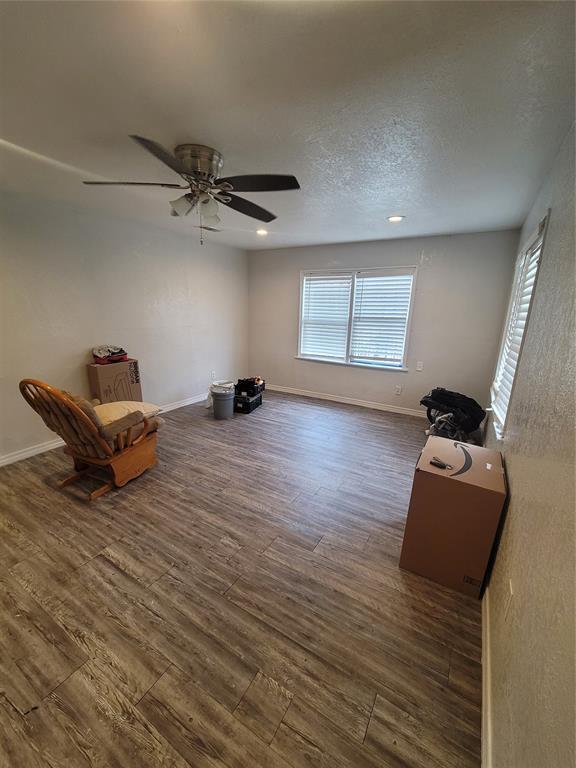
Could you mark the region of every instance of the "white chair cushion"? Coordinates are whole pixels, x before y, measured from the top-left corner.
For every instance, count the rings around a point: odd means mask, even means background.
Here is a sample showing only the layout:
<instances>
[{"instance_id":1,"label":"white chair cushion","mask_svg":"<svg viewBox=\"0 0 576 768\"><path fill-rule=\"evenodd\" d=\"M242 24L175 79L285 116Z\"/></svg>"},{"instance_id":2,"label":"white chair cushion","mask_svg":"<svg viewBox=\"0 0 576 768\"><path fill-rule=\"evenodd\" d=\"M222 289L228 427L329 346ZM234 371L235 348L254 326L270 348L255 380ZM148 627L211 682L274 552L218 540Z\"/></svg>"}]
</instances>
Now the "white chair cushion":
<instances>
[{"instance_id":1,"label":"white chair cushion","mask_svg":"<svg viewBox=\"0 0 576 768\"><path fill-rule=\"evenodd\" d=\"M134 401L117 401L93 406L103 426L107 425L127 415L136 411L141 411L146 418L151 418L157 415L160 411L162 407L150 403Z\"/></svg>"}]
</instances>

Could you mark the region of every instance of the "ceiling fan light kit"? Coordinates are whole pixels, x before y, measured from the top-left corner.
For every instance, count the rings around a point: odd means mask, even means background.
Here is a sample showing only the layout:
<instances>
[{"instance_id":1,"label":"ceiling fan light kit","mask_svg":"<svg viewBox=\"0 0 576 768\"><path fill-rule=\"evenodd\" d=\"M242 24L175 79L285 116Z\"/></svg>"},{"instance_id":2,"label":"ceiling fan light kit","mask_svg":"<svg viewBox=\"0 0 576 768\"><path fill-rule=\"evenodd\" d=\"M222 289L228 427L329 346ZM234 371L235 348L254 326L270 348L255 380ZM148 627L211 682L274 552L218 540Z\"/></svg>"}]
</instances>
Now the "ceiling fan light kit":
<instances>
[{"instance_id":1,"label":"ceiling fan light kit","mask_svg":"<svg viewBox=\"0 0 576 768\"><path fill-rule=\"evenodd\" d=\"M186 184L171 184L155 182L98 182L84 181L88 185L100 185L152 186L177 189L190 189L187 193L170 203L170 216L185 217L194 209L200 214L200 228L214 230L214 226L220 223L218 215L218 204L222 204L238 212L263 222L273 221L277 216L260 206L232 193L237 191L242 192L284 191L301 189L295 176L270 174L245 175L219 178L223 162L222 154L209 146L195 144L181 144L176 147L173 154L156 142L137 135L131 135L133 140L182 177Z\"/></svg>"},{"instance_id":2,"label":"ceiling fan light kit","mask_svg":"<svg viewBox=\"0 0 576 768\"><path fill-rule=\"evenodd\" d=\"M195 204L190 200L188 195L183 195L183 196L173 201L170 201L171 210L170 214L173 216L185 216L189 214L192 210Z\"/></svg>"}]
</instances>

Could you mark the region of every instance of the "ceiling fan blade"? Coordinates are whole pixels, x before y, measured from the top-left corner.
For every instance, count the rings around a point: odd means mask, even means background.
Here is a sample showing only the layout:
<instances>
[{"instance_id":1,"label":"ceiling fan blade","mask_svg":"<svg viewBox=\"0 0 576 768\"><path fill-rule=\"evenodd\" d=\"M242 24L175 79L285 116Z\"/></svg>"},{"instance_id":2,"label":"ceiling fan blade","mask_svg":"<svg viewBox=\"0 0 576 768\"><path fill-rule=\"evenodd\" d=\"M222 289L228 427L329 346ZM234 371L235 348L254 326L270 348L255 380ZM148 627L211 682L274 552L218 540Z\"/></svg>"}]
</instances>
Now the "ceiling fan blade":
<instances>
[{"instance_id":1,"label":"ceiling fan blade","mask_svg":"<svg viewBox=\"0 0 576 768\"><path fill-rule=\"evenodd\" d=\"M177 173L181 175L187 172L185 167L180 162L177 158L155 141L136 135L130 135L130 137L158 159Z\"/></svg>"},{"instance_id":2,"label":"ceiling fan blade","mask_svg":"<svg viewBox=\"0 0 576 768\"><path fill-rule=\"evenodd\" d=\"M261 207L249 201L227 192L225 194L227 202L224 202L224 199L216 198L220 203L237 211L243 214L264 222L271 222L277 218L275 215Z\"/></svg>"},{"instance_id":3,"label":"ceiling fan blade","mask_svg":"<svg viewBox=\"0 0 576 768\"><path fill-rule=\"evenodd\" d=\"M234 176L217 179L214 184L226 183L231 185L234 191L245 192L274 191L278 191L300 189L300 185L295 177L290 175L261 174L259 175L248 175Z\"/></svg>"},{"instance_id":4,"label":"ceiling fan blade","mask_svg":"<svg viewBox=\"0 0 576 768\"><path fill-rule=\"evenodd\" d=\"M166 188L170 188L187 189L187 186L183 185L164 183L151 183L137 182L115 181L107 181L103 182L99 181L83 181L82 183L86 185L96 185L103 186L107 185L140 186L154 186Z\"/></svg>"}]
</instances>

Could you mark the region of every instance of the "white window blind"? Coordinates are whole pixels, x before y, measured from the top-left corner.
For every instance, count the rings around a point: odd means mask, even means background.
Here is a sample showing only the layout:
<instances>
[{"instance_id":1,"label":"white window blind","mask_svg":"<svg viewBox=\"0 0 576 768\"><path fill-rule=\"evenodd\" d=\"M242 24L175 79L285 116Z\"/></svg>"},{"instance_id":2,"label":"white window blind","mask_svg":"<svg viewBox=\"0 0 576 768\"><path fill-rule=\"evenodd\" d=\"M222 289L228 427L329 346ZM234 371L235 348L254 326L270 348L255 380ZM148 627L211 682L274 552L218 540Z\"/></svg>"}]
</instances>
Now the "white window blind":
<instances>
[{"instance_id":1,"label":"white window blind","mask_svg":"<svg viewBox=\"0 0 576 768\"><path fill-rule=\"evenodd\" d=\"M322 276L306 275L303 280L302 291L300 354L306 356L345 361L347 353L348 332L353 276L348 274Z\"/></svg>"},{"instance_id":2,"label":"white window blind","mask_svg":"<svg viewBox=\"0 0 576 768\"><path fill-rule=\"evenodd\" d=\"M380 364L387 364L394 367L402 367L404 363L404 354L413 280L413 274L381 274L360 273L356 274L354 306L351 335L350 360L367 363Z\"/></svg>"},{"instance_id":3,"label":"white window blind","mask_svg":"<svg viewBox=\"0 0 576 768\"><path fill-rule=\"evenodd\" d=\"M516 372L528 319L542 251L542 235L531 246L520 254L517 262L506 324L494 381L492 387L492 408L498 427L502 430L505 424Z\"/></svg>"},{"instance_id":4,"label":"white window blind","mask_svg":"<svg viewBox=\"0 0 576 768\"><path fill-rule=\"evenodd\" d=\"M396 269L355 271L328 274L306 273L302 274L299 356L329 361L397 368L405 367L406 345L415 269L410 266Z\"/></svg>"}]
</instances>

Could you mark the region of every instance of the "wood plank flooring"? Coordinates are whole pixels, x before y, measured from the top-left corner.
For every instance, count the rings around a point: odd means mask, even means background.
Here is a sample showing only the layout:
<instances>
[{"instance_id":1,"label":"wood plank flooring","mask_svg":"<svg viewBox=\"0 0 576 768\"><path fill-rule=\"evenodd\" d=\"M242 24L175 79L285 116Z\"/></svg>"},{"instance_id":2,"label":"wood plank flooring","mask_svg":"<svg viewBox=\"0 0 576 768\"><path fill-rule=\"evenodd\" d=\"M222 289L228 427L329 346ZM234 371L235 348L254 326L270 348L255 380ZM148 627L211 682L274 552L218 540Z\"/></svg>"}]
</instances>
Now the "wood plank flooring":
<instances>
[{"instance_id":1,"label":"wood plank flooring","mask_svg":"<svg viewBox=\"0 0 576 768\"><path fill-rule=\"evenodd\" d=\"M267 392L263 406L250 415L219 423L200 404L169 413L159 439L159 466L123 488L88 505L74 489L56 490L53 478L67 474L69 460L58 450L0 469L0 765L15 768L104 768L471 768L480 766L480 604L397 568L414 465L425 438L421 419Z\"/></svg>"}]
</instances>

